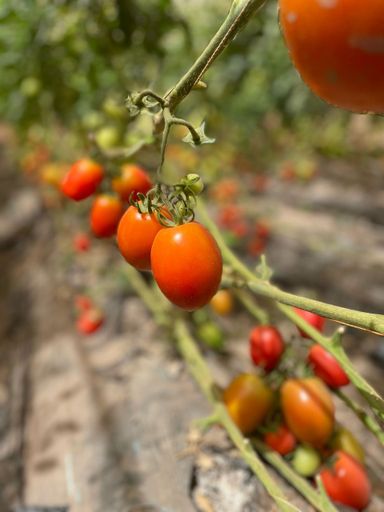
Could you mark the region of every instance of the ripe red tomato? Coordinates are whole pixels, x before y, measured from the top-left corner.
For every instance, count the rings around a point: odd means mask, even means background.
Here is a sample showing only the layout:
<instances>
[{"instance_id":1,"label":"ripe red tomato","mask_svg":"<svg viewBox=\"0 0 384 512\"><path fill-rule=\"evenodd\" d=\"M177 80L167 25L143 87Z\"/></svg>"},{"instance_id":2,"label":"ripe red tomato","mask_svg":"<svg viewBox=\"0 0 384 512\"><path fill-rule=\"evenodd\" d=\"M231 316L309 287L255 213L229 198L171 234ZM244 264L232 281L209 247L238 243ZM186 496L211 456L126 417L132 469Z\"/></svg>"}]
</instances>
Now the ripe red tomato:
<instances>
[{"instance_id":1,"label":"ripe red tomato","mask_svg":"<svg viewBox=\"0 0 384 512\"><path fill-rule=\"evenodd\" d=\"M264 443L272 449L282 455L285 455L293 451L296 445L296 439L292 432L288 429L286 425L280 424L276 430L268 432L264 436Z\"/></svg>"},{"instance_id":2,"label":"ripe red tomato","mask_svg":"<svg viewBox=\"0 0 384 512\"><path fill-rule=\"evenodd\" d=\"M91 243L89 236L85 233L78 233L74 236L73 241L73 246L75 251L78 252L86 252L89 250Z\"/></svg>"},{"instance_id":3,"label":"ripe red tomato","mask_svg":"<svg viewBox=\"0 0 384 512\"><path fill-rule=\"evenodd\" d=\"M300 0L280 0L280 20L286 42L292 59L302 78L316 94L326 101L339 107L358 112L384 113L384 12L382 0Z\"/></svg>"},{"instance_id":4,"label":"ripe red tomato","mask_svg":"<svg viewBox=\"0 0 384 512\"><path fill-rule=\"evenodd\" d=\"M302 317L305 321L320 332L322 332L324 327L325 322L325 318L318 315L309 311L303 310L299 308L295 307L293 308L295 313ZM305 338L309 338L311 337L302 330L303 329L298 328L300 335Z\"/></svg>"},{"instance_id":5,"label":"ripe red tomato","mask_svg":"<svg viewBox=\"0 0 384 512\"><path fill-rule=\"evenodd\" d=\"M135 164L126 164L122 166L120 176L112 180L112 187L119 195L123 201L128 201L132 198L135 202L138 197L138 193L146 194L153 186L152 182L147 172L141 167Z\"/></svg>"},{"instance_id":6,"label":"ripe red tomato","mask_svg":"<svg viewBox=\"0 0 384 512\"><path fill-rule=\"evenodd\" d=\"M160 289L169 300L181 308L191 311L202 307L208 303L217 291L220 284L222 272L222 258L220 250L215 240L206 228L196 221L161 230L157 234L153 243L151 253L151 264L154 277Z\"/></svg>"},{"instance_id":7,"label":"ripe red tomato","mask_svg":"<svg viewBox=\"0 0 384 512\"><path fill-rule=\"evenodd\" d=\"M104 176L104 170L99 164L89 159L84 158L77 161L72 165L64 177L61 183L61 190L66 196L77 201L87 198L94 193Z\"/></svg>"},{"instance_id":8,"label":"ripe red tomato","mask_svg":"<svg viewBox=\"0 0 384 512\"><path fill-rule=\"evenodd\" d=\"M117 240L119 249L126 261L139 270L151 270L151 251L154 240L158 232L164 228L160 223L155 213L140 213L138 209L132 205L126 211L120 221L117 232Z\"/></svg>"},{"instance_id":9,"label":"ripe red tomato","mask_svg":"<svg viewBox=\"0 0 384 512\"><path fill-rule=\"evenodd\" d=\"M91 334L95 332L100 329L104 322L104 318L102 313L99 309L95 308L85 309L80 315L77 320L76 326L78 331L83 334Z\"/></svg>"},{"instance_id":10,"label":"ripe red tomato","mask_svg":"<svg viewBox=\"0 0 384 512\"><path fill-rule=\"evenodd\" d=\"M255 328L251 331L249 341L251 359L256 366L261 366L268 372L274 369L278 363L284 350L284 342L280 333L275 327L262 325Z\"/></svg>"},{"instance_id":11,"label":"ripe red tomato","mask_svg":"<svg viewBox=\"0 0 384 512\"><path fill-rule=\"evenodd\" d=\"M349 384L349 379L347 375L335 358L320 345L316 344L311 347L308 356L308 361L312 366L315 374L325 382L329 386L333 388L338 388Z\"/></svg>"},{"instance_id":12,"label":"ripe red tomato","mask_svg":"<svg viewBox=\"0 0 384 512\"><path fill-rule=\"evenodd\" d=\"M332 434L334 427L334 420L335 408L330 393L322 381L316 378L306 378L304 379L290 379L284 382L281 388L281 403L285 421L288 427L301 442L310 444L316 447L322 447L329 439Z\"/></svg>"},{"instance_id":13,"label":"ripe red tomato","mask_svg":"<svg viewBox=\"0 0 384 512\"><path fill-rule=\"evenodd\" d=\"M115 234L118 224L123 213L123 205L119 199L110 195L104 194L96 197L93 203L90 214L90 222L93 233L98 237L109 237Z\"/></svg>"},{"instance_id":14,"label":"ripe red tomato","mask_svg":"<svg viewBox=\"0 0 384 512\"><path fill-rule=\"evenodd\" d=\"M243 434L250 434L262 423L272 408L274 401L274 396L272 391L266 384L262 378L253 374L241 374L234 378L225 391L223 397L224 402L232 419Z\"/></svg>"},{"instance_id":15,"label":"ripe red tomato","mask_svg":"<svg viewBox=\"0 0 384 512\"><path fill-rule=\"evenodd\" d=\"M356 460L345 452L339 450L334 454L336 460L331 468L326 467L319 473L326 492L333 501L343 504L358 510L364 509L369 503L371 496L371 485L364 467Z\"/></svg>"}]
</instances>

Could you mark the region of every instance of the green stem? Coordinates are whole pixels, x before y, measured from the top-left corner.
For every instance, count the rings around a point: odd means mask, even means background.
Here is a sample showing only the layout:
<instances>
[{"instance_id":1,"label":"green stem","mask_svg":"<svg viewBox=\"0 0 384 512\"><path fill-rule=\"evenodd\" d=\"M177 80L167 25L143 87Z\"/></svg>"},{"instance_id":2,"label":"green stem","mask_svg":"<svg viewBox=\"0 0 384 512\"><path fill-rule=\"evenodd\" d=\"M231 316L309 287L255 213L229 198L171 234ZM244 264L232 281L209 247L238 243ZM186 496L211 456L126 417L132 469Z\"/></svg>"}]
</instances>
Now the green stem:
<instances>
[{"instance_id":1,"label":"green stem","mask_svg":"<svg viewBox=\"0 0 384 512\"><path fill-rule=\"evenodd\" d=\"M238 300L242 303L249 313L255 317L261 325L269 325L269 316L267 312L255 304L254 298L245 290L234 290L234 293Z\"/></svg>"},{"instance_id":2,"label":"green stem","mask_svg":"<svg viewBox=\"0 0 384 512\"><path fill-rule=\"evenodd\" d=\"M205 73L212 64L245 25L256 11L262 6L265 0L234 0L231 8L225 20L209 43L205 49L188 71L165 97L166 102L172 113L177 106L190 92L195 84L199 82Z\"/></svg>"}]
</instances>

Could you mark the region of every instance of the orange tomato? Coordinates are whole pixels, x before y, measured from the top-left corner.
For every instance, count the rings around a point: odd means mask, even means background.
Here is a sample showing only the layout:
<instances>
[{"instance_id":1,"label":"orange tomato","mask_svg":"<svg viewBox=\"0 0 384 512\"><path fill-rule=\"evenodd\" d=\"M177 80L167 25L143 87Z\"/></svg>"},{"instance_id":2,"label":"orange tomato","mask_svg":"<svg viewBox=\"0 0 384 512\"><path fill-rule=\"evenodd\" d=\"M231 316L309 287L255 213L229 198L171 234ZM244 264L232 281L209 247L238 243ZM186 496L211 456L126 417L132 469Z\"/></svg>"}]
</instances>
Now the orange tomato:
<instances>
[{"instance_id":1,"label":"orange tomato","mask_svg":"<svg viewBox=\"0 0 384 512\"><path fill-rule=\"evenodd\" d=\"M98 237L104 237L102 238L113 236L116 232L117 227L123 212L123 207L121 201L115 197L107 194L103 194L96 197L91 208L90 219L91 228L94 234Z\"/></svg>"},{"instance_id":2,"label":"orange tomato","mask_svg":"<svg viewBox=\"0 0 384 512\"><path fill-rule=\"evenodd\" d=\"M115 192L118 193L123 201L128 201L131 199L136 201L139 193L146 194L153 186L152 182L147 172L141 167L135 164L126 164L122 166L120 176L113 179L112 182L112 187Z\"/></svg>"},{"instance_id":3,"label":"orange tomato","mask_svg":"<svg viewBox=\"0 0 384 512\"><path fill-rule=\"evenodd\" d=\"M79 160L74 163L64 177L61 183L61 190L66 196L76 201L82 200L93 194L104 177L104 170L99 164L89 159L84 158Z\"/></svg>"},{"instance_id":4,"label":"orange tomato","mask_svg":"<svg viewBox=\"0 0 384 512\"><path fill-rule=\"evenodd\" d=\"M226 316L230 314L233 310L234 306L234 301L233 296L230 291L222 289L218 291L212 298L210 302L210 306L215 313L222 316Z\"/></svg>"}]
</instances>

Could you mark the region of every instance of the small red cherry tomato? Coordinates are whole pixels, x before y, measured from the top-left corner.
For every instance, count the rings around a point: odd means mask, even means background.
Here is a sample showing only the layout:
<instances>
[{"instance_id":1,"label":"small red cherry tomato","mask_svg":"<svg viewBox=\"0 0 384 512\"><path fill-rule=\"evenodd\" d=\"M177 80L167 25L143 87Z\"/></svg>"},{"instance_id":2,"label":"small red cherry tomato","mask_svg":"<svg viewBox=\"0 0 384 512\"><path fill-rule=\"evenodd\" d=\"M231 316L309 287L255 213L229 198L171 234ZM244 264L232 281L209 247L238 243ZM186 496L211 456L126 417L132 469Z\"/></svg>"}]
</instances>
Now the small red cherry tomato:
<instances>
[{"instance_id":1,"label":"small red cherry tomato","mask_svg":"<svg viewBox=\"0 0 384 512\"><path fill-rule=\"evenodd\" d=\"M78 201L86 198L93 194L104 177L104 170L99 164L89 159L84 158L77 161L72 165L64 177L61 183L61 190L66 196L74 200Z\"/></svg>"},{"instance_id":2,"label":"small red cherry tomato","mask_svg":"<svg viewBox=\"0 0 384 512\"><path fill-rule=\"evenodd\" d=\"M282 455L285 455L292 452L296 445L296 439L292 432L288 429L286 425L280 424L276 430L268 432L264 436L264 443L272 449Z\"/></svg>"},{"instance_id":3,"label":"small red cherry tomato","mask_svg":"<svg viewBox=\"0 0 384 512\"><path fill-rule=\"evenodd\" d=\"M91 243L89 236L85 233L78 233L74 236L73 241L73 246L75 251L78 252L86 252L89 250Z\"/></svg>"},{"instance_id":4,"label":"small red cherry tomato","mask_svg":"<svg viewBox=\"0 0 384 512\"><path fill-rule=\"evenodd\" d=\"M116 197L104 194L96 197L92 205L90 216L90 222L91 228L95 236L103 238L109 237L114 235L123 212L123 206L120 200Z\"/></svg>"},{"instance_id":5,"label":"small red cherry tomato","mask_svg":"<svg viewBox=\"0 0 384 512\"><path fill-rule=\"evenodd\" d=\"M126 164L122 166L120 176L113 179L112 182L112 187L115 192L117 192L123 201L128 201L131 199L136 201L139 193L146 194L153 186L152 182L147 172L141 167L135 164Z\"/></svg>"},{"instance_id":6,"label":"small red cherry tomato","mask_svg":"<svg viewBox=\"0 0 384 512\"><path fill-rule=\"evenodd\" d=\"M371 496L371 485L364 467L356 460L345 452L339 450L332 456L337 458L331 468L326 467L320 471L320 477L326 492L333 501L340 503L358 510L364 509L369 503Z\"/></svg>"},{"instance_id":7,"label":"small red cherry tomato","mask_svg":"<svg viewBox=\"0 0 384 512\"><path fill-rule=\"evenodd\" d=\"M251 331L249 341L251 359L256 366L262 367L268 372L274 369L278 363L284 350L284 342L280 333L276 328L272 326L263 325L255 328Z\"/></svg>"},{"instance_id":8,"label":"small red cherry tomato","mask_svg":"<svg viewBox=\"0 0 384 512\"><path fill-rule=\"evenodd\" d=\"M349 384L349 379L347 375L336 359L319 344L315 344L311 348L308 355L308 360L312 367L315 374L329 386L333 388L338 388Z\"/></svg>"},{"instance_id":9,"label":"small red cherry tomato","mask_svg":"<svg viewBox=\"0 0 384 512\"><path fill-rule=\"evenodd\" d=\"M310 444L315 447L322 447L331 437L334 427L335 420L334 419L335 409L332 398L328 389L319 378L306 378L304 379L290 379L285 381L281 387L281 404L285 421L288 427L301 442Z\"/></svg>"},{"instance_id":10,"label":"small red cherry tomato","mask_svg":"<svg viewBox=\"0 0 384 512\"><path fill-rule=\"evenodd\" d=\"M222 258L220 250L214 238L205 227L195 221L161 230L157 234L153 243L151 253L151 264L154 277L160 289L169 300L181 308L191 311L202 307L208 303L217 291L220 284L222 272Z\"/></svg>"},{"instance_id":11,"label":"small red cherry tomato","mask_svg":"<svg viewBox=\"0 0 384 512\"><path fill-rule=\"evenodd\" d=\"M164 228L157 218L156 213L141 213L136 207L132 205L127 210L120 221L117 232L117 241L120 252L127 262L139 270L151 270L151 251L154 240L158 232Z\"/></svg>"},{"instance_id":12,"label":"small red cherry tomato","mask_svg":"<svg viewBox=\"0 0 384 512\"><path fill-rule=\"evenodd\" d=\"M295 307L294 306L294 311L309 324L320 332L322 332L324 327L325 322L325 318L311 312ZM310 340L310 336L303 331L303 330L298 327L299 332L301 336Z\"/></svg>"},{"instance_id":13,"label":"small red cherry tomato","mask_svg":"<svg viewBox=\"0 0 384 512\"><path fill-rule=\"evenodd\" d=\"M77 320L76 326L78 331L83 334L91 334L95 332L100 329L100 328L104 322L104 318L102 313L99 309L95 308L90 308L92 309L87 309L83 311L80 315Z\"/></svg>"},{"instance_id":14,"label":"small red cherry tomato","mask_svg":"<svg viewBox=\"0 0 384 512\"><path fill-rule=\"evenodd\" d=\"M234 378L225 391L223 397L224 402L232 419L243 434L251 434L264 420L273 407L274 397L272 390L266 384L262 378L253 374L241 374Z\"/></svg>"}]
</instances>

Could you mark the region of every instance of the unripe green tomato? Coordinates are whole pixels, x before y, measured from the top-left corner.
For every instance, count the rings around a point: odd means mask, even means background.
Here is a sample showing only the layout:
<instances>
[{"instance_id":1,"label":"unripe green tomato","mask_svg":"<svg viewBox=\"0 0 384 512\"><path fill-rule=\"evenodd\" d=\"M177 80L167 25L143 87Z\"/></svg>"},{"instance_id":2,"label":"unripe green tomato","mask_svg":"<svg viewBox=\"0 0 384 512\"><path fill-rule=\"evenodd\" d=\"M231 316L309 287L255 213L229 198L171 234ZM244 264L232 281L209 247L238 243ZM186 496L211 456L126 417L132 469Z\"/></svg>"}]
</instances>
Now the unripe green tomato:
<instances>
[{"instance_id":1,"label":"unripe green tomato","mask_svg":"<svg viewBox=\"0 0 384 512\"><path fill-rule=\"evenodd\" d=\"M336 431L331 441L331 448L336 451L341 450L346 453L353 457L363 465L365 461L365 453L363 447L350 431L343 427L339 427Z\"/></svg>"},{"instance_id":2,"label":"unripe green tomato","mask_svg":"<svg viewBox=\"0 0 384 512\"><path fill-rule=\"evenodd\" d=\"M82 124L86 130L94 130L98 128L104 123L104 119L103 115L99 112L95 111L89 111L83 116L82 120Z\"/></svg>"},{"instance_id":3,"label":"unripe green tomato","mask_svg":"<svg viewBox=\"0 0 384 512\"><path fill-rule=\"evenodd\" d=\"M26 78L21 82L20 89L22 94L27 97L31 97L36 96L39 92L41 88L41 84L40 80L32 76Z\"/></svg>"},{"instance_id":4,"label":"unripe green tomato","mask_svg":"<svg viewBox=\"0 0 384 512\"><path fill-rule=\"evenodd\" d=\"M103 103L102 108L105 113L110 117L113 119L120 120L124 119L126 116L127 112L123 105L119 104L114 98L108 97Z\"/></svg>"},{"instance_id":5,"label":"unripe green tomato","mask_svg":"<svg viewBox=\"0 0 384 512\"><path fill-rule=\"evenodd\" d=\"M188 183L189 189L196 195L197 195L201 194L204 188L204 184L201 178L198 174L192 173L191 173L186 176L186 179Z\"/></svg>"},{"instance_id":6,"label":"unripe green tomato","mask_svg":"<svg viewBox=\"0 0 384 512\"><path fill-rule=\"evenodd\" d=\"M98 145L103 149L109 149L117 146L120 140L120 135L119 131L116 127L110 126L106 126L101 128L97 131L95 135L95 139Z\"/></svg>"},{"instance_id":7,"label":"unripe green tomato","mask_svg":"<svg viewBox=\"0 0 384 512\"><path fill-rule=\"evenodd\" d=\"M292 465L295 470L298 474L302 476L307 477L313 476L321 465L321 459L320 455L317 450L307 445L299 445L296 449L293 455L292 461Z\"/></svg>"},{"instance_id":8,"label":"unripe green tomato","mask_svg":"<svg viewBox=\"0 0 384 512\"><path fill-rule=\"evenodd\" d=\"M215 350L221 350L224 345L224 337L222 332L216 324L212 322L205 322L199 326L197 330L197 334L200 340L204 343L211 348Z\"/></svg>"}]
</instances>

